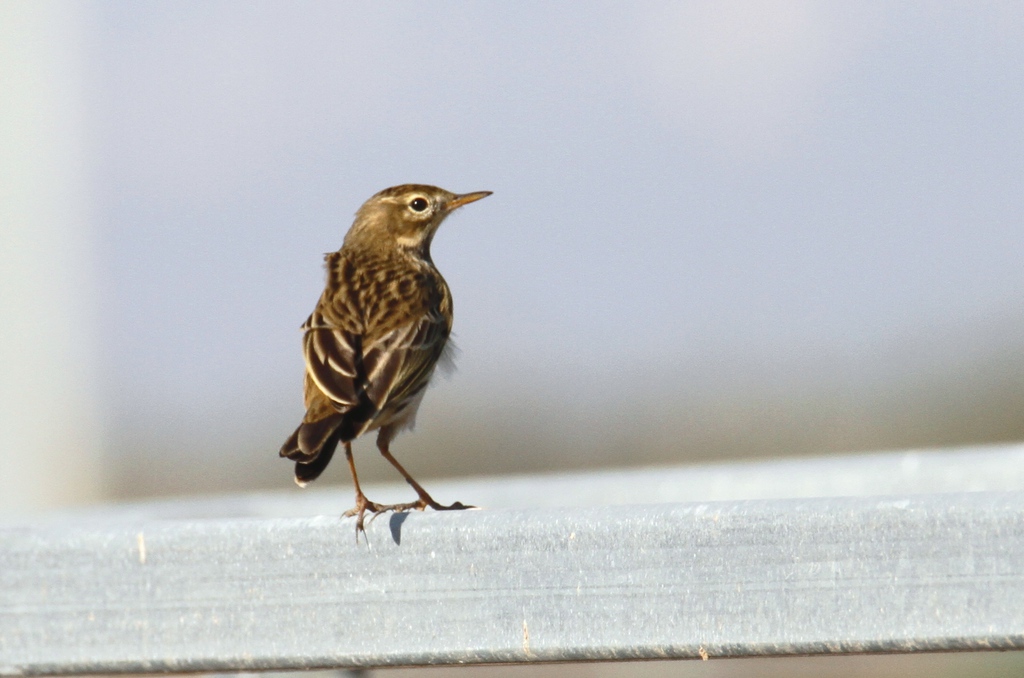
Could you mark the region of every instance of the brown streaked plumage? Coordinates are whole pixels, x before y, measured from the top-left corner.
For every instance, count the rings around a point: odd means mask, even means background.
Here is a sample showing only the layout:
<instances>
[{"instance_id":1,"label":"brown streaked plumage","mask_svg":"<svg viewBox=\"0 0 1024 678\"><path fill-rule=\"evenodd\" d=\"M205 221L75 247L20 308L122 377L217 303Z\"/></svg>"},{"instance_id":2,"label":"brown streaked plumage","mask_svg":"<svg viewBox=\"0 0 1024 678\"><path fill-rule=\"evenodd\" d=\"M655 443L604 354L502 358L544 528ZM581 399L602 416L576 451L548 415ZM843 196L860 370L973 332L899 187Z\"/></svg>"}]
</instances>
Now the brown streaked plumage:
<instances>
[{"instance_id":1,"label":"brown streaked plumage","mask_svg":"<svg viewBox=\"0 0 1024 678\"><path fill-rule=\"evenodd\" d=\"M399 431L413 424L417 409L437 363L444 357L452 324L452 299L447 285L430 258L430 243L440 224L455 209L490 195L489 191L458 195L433 186L409 184L388 188L374 195L360 208L340 250L326 256L327 282L318 304L302 328L306 370L304 386L306 412L302 423L280 449L280 455L295 462L295 481L303 486L323 473L339 443L343 444L356 490L356 506L344 515L357 515L357 534L363 530L364 513L432 508L442 510L469 508L457 502L447 507L436 502L391 455L388 445ZM369 501L361 491L352 455L351 441L363 433L378 430L377 445L382 455L399 471L420 497L416 503L382 505Z\"/></svg>"}]
</instances>

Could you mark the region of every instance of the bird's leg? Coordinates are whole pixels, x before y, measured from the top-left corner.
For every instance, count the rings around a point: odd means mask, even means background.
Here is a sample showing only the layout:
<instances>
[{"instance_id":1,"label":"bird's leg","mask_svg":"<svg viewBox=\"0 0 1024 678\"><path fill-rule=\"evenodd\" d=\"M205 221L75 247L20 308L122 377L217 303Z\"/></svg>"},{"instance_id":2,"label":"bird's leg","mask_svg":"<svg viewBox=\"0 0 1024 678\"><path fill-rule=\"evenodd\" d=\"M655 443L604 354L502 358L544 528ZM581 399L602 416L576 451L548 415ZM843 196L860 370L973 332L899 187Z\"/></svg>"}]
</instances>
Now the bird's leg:
<instances>
[{"instance_id":1,"label":"bird's leg","mask_svg":"<svg viewBox=\"0 0 1024 678\"><path fill-rule=\"evenodd\" d=\"M360 486L354 462L351 446L351 442L344 442L345 453L354 483L356 492L356 503L355 507L345 512L344 517L357 516L356 531L357 543L360 531L365 535L364 520L365 511L369 510L372 513L376 514L388 509L387 508L369 500L363 493Z\"/></svg>"},{"instance_id":2,"label":"bird's leg","mask_svg":"<svg viewBox=\"0 0 1024 678\"><path fill-rule=\"evenodd\" d=\"M391 510L402 511L414 508L422 511L428 506L436 510L459 510L475 508L474 506L463 505L460 501L447 506L442 505L435 501L426 491L403 467L393 456L389 450L389 441L378 436L378 448L383 457L398 470L419 496L419 501L391 507Z\"/></svg>"}]
</instances>

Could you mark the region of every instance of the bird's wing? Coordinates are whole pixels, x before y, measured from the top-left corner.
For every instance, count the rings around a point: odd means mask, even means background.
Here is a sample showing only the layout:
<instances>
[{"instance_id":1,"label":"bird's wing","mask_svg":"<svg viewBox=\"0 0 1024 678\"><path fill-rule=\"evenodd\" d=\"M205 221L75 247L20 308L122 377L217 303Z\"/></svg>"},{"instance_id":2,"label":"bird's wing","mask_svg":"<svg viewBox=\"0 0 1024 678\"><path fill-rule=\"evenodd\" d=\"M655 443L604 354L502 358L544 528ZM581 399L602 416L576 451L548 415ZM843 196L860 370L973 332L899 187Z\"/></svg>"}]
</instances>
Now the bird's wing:
<instances>
[{"instance_id":1,"label":"bird's wing","mask_svg":"<svg viewBox=\"0 0 1024 678\"><path fill-rule=\"evenodd\" d=\"M344 411L359 404L359 386L361 379L357 365L361 360L360 337L341 328L314 321L315 314L304 327L305 331L303 345L307 373L316 385L334 404L337 411Z\"/></svg>"},{"instance_id":2,"label":"bird's wing","mask_svg":"<svg viewBox=\"0 0 1024 678\"><path fill-rule=\"evenodd\" d=\"M305 332L304 349L308 374L319 389L332 400L337 411L345 412L359 408L366 424L391 403L396 403L415 395L425 387L433 369L444 349L450 329L447 319L439 312L427 312L412 322L396 328L367 345L363 345L364 337L336 327L310 323ZM354 425L356 434L364 428L360 425Z\"/></svg>"},{"instance_id":3,"label":"bird's wing","mask_svg":"<svg viewBox=\"0 0 1024 678\"><path fill-rule=\"evenodd\" d=\"M433 370L444 350L450 330L450 323L440 312L431 311L422 315L415 321L394 330L364 349L363 361L366 377L365 393L380 412L390 404L395 404L414 396L425 388Z\"/></svg>"}]
</instances>

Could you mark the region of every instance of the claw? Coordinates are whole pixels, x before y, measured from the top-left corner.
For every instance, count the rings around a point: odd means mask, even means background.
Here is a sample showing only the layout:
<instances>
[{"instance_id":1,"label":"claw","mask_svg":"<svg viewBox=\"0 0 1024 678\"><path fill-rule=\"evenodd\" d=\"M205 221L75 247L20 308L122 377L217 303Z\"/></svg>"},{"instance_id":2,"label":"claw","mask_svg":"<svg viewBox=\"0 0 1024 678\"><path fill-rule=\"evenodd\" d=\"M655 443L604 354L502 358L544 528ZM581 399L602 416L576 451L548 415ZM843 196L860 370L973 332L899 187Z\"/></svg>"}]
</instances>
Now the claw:
<instances>
[{"instance_id":1,"label":"claw","mask_svg":"<svg viewBox=\"0 0 1024 678\"><path fill-rule=\"evenodd\" d=\"M477 507L456 502L447 506L440 504L432 499L429 495L414 502L385 505L370 501L359 491L356 497L356 505L344 513L343 517L357 516L356 527L356 539L358 544L360 532L366 539L365 520L365 515L368 511L372 516L369 522L371 523L382 514L391 512L402 513L411 510L423 511L428 507L438 511L460 510L473 509Z\"/></svg>"},{"instance_id":2,"label":"claw","mask_svg":"<svg viewBox=\"0 0 1024 678\"><path fill-rule=\"evenodd\" d=\"M471 505L465 505L460 502L455 502L450 505L446 506L440 504L435 501L431 501L429 505L432 509L440 511L476 509L478 507Z\"/></svg>"},{"instance_id":3,"label":"claw","mask_svg":"<svg viewBox=\"0 0 1024 678\"><path fill-rule=\"evenodd\" d=\"M368 510L375 515L379 514L384 507L367 499L359 490L356 496L356 505L344 513L342 517L348 517L357 516L356 527L356 541L358 544L360 532L366 539L366 534L364 522L365 514Z\"/></svg>"}]
</instances>

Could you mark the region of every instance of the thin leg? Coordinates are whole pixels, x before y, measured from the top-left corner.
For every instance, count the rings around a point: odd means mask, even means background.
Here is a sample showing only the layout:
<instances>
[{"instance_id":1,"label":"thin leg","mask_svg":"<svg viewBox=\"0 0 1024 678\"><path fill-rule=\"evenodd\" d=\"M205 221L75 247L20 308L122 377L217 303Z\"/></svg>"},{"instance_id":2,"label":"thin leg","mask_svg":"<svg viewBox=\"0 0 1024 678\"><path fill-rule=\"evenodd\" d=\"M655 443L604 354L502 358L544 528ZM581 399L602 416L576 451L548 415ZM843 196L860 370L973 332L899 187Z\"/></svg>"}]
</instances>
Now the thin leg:
<instances>
[{"instance_id":1,"label":"thin leg","mask_svg":"<svg viewBox=\"0 0 1024 678\"><path fill-rule=\"evenodd\" d=\"M383 457L396 468L417 493L419 497L419 501L408 505L408 508L415 508L419 510L424 510L428 505L435 510L461 510L475 508L474 506L469 506L456 502L448 506L441 505L432 498L426 491L404 468L393 456L390 452L388 442L385 440L378 439L378 448Z\"/></svg>"},{"instance_id":2,"label":"thin leg","mask_svg":"<svg viewBox=\"0 0 1024 678\"><path fill-rule=\"evenodd\" d=\"M355 487L356 493L356 503L355 507L345 512L344 517L357 516L356 531L356 535L357 543L361 531L365 537L364 516L367 510L374 514L378 513L385 508L368 500L361 490L355 466L350 442L344 442L345 453Z\"/></svg>"}]
</instances>

